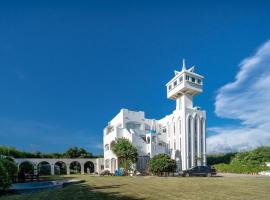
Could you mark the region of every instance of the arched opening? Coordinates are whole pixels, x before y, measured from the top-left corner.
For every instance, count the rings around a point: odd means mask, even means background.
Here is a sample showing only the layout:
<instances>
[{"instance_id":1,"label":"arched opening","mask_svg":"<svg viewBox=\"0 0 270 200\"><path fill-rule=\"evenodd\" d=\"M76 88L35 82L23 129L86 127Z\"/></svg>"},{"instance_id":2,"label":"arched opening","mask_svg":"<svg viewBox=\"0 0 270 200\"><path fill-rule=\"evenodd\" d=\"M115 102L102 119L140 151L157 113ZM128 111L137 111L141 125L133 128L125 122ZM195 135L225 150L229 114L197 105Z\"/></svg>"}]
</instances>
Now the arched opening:
<instances>
[{"instance_id":1,"label":"arched opening","mask_svg":"<svg viewBox=\"0 0 270 200\"><path fill-rule=\"evenodd\" d=\"M90 161L86 161L88 162L84 163L84 173L88 174L93 173L94 173L94 163Z\"/></svg>"},{"instance_id":2,"label":"arched opening","mask_svg":"<svg viewBox=\"0 0 270 200\"><path fill-rule=\"evenodd\" d=\"M59 161L57 162L56 162L54 166L55 174L58 175L62 175L67 174L67 167L66 163L62 162L63 161Z\"/></svg>"},{"instance_id":3,"label":"arched opening","mask_svg":"<svg viewBox=\"0 0 270 200\"><path fill-rule=\"evenodd\" d=\"M40 175L50 175L51 173L51 167L50 163L46 161L41 161L43 162L40 162L37 166L38 171Z\"/></svg>"},{"instance_id":4,"label":"arched opening","mask_svg":"<svg viewBox=\"0 0 270 200\"><path fill-rule=\"evenodd\" d=\"M33 174L34 170L34 166L33 163L32 163L28 161L25 161L19 164L19 174L22 173L29 174Z\"/></svg>"},{"instance_id":5,"label":"arched opening","mask_svg":"<svg viewBox=\"0 0 270 200\"><path fill-rule=\"evenodd\" d=\"M111 171L113 174L116 170L116 160L117 159L113 158L111 160Z\"/></svg>"},{"instance_id":6,"label":"arched opening","mask_svg":"<svg viewBox=\"0 0 270 200\"><path fill-rule=\"evenodd\" d=\"M28 176L32 176L34 173L34 167L33 163L32 163L28 161L25 161L19 164L18 180L20 182L25 182L25 181Z\"/></svg>"},{"instance_id":7,"label":"arched opening","mask_svg":"<svg viewBox=\"0 0 270 200\"><path fill-rule=\"evenodd\" d=\"M80 174L81 172L81 166L79 162L78 161L74 161L70 163L70 173L73 174Z\"/></svg>"},{"instance_id":8,"label":"arched opening","mask_svg":"<svg viewBox=\"0 0 270 200\"><path fill-rule=\"evenodd\" d=\"M195 159L194 166L197 166L199 161L198 147L199 143L198 139L199 131L199 125L198 127L199 123L198 125L199 121L197 114L194 118L194 157Z\"/></svg>"},{"instance_id":9,"label":"arched opening","mask_svg":"<svg viewBox=\"0 0 270 200\"><path fill-rule=\"evenodd\" d=\"M111 160L107 159L105 161L105 168L108 169L109 169L110 165L110 161Z\"/></svg>"},{"instance_id":10,"label":"arched opening","mask_svg":"<svg viewBox=\"0 0 270 200\"><path fill-rule=\"evenodd\" d=\"M200 148L201 158L203 161L204 152L205 154L204 149L204 137L205 133L204 135L205 131L205 119L203 118L201 119L200 130L201 128L200 133ZM203 163L202 161L201 163Z\"/></svg>"},{"instance_id":11,"label":"arched opening","mask_svg":"<svg viewBox=\"0 0 270 200\"><path fill-rule=\"evenodd\" d=\"M192 146L191 141L191 116L189 116L188 119L188 132L187 130L188 136L188 161L187 165L188 164L187 168L190 168L192 165L191 148L192 148L191 144Z\"/></svg>"}]
</instances>

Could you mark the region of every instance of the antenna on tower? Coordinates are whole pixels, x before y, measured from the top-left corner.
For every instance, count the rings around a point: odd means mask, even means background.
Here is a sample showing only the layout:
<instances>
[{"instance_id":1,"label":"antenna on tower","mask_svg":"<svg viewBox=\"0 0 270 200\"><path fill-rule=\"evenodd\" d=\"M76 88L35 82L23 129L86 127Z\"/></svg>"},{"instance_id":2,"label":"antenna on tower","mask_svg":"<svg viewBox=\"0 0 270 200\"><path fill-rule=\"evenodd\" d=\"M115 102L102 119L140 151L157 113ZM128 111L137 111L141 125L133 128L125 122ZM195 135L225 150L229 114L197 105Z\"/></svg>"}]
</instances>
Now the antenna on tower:
<instances>
[{"instance_id":1,"label":"antenna on tower","mask_svg":"<svg viewBox=\"0 0 270 200\"><path fill-rule=\"evenodd\" d=\"M185 58L184 60L183 58L182 65L182 71L185 70L186 70Z\"/></svg>"}]
</instances>

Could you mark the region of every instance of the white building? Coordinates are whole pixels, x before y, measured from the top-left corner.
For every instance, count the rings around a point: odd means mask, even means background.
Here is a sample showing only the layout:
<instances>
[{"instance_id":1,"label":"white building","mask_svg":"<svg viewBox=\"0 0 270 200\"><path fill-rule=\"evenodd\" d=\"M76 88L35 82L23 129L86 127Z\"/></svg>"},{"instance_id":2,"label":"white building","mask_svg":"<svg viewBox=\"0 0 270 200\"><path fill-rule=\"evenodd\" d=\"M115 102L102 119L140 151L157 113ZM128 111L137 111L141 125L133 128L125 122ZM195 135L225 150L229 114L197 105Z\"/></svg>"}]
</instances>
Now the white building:
<instances>
[{"instance_id":1,"label":"white building","mask_svg":"<svg viewBox=\"0 0 270 200\"><path fill-rule=\"evenodd\" d=\"M146 119L143 111L136 112L125 109L123 109L109 122L107 127L104 130L103 140L104 144L104 167L112 172L119 168L116 155L111 151L111 144L118 138L122 138L123 137L129 139L137 149L139 154L139 159L137 163L134 167L139 170L145 169L150 158L160 153L166 153L176 160L178 170L184 170L196 165L206 165L206 139L205 132L206 112L197 107L193 107L193 96L200 94L202 92L203 80L204 77L194 72L195 68L186 69L185 63L183 59L182 71L175 71L174 77L166 84L167 90L167 98L176 101L176 109L170 114L159 120L151 119Z\"/></svg>"}]
</instances>

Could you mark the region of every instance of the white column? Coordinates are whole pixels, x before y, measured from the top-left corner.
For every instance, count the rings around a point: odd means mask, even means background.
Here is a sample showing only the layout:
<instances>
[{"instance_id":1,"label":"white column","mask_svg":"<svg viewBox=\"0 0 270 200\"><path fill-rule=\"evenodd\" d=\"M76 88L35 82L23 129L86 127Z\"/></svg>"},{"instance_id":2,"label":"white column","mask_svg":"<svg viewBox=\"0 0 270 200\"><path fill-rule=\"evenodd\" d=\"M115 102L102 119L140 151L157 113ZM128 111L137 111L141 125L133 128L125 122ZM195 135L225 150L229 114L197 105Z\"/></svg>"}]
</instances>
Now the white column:
<instances>
[{"instance_id":1,"label":"white column","mask_svg":"<svg viewBox=\"0 0 270 200\"><path fill-rule=\"evenodd\" d=\"M203 164L206 165L207 165L206 154L206 125L205 127L206 120L204 120L203 123L203 144L204 142L203 148L204 152L203 153Z\"/></svg>"},{"instance_id":2,"label":"white column","mask_svg":"<svg viewBox=\"0 0 270 200\"><path fill-rule=\"evenodd\" d=\"M54 164L50 164L51 168L51 175L55 175L54 166Z\"/></svg>"},{"instance_id":3,"label":"white column","mask_svg":"<svg viewBox=\"0 0 270 200\"><path fill-rule=\"evenodd\" d=\"M191 161L191 165L193 165L189 167L193 167L195 164L195 157L194 153L195 149L194 142L195 144L194 135L195 137L194 128L194 121L195 121L192 117L191 124L191 159L190 157Z\"/></svg>"},{"instance_id":4,"label":"white column","mask_svg":"<svg viewBox=\"0 0 270 200\"><path fill-rule=\"evenodd\" d=\"M80 163L81 167L81 174L84 174L84 163Z\"/></svg>"},{"instance_id":5,"label":"white column","mask_svg":"<svg viewBox=\"0 0 270 200\"><path fill-rule=\"evenodd\" d=\"M70 163L66 163L67 176L68 175L70 175Z\"/></svg>"}]
</instances>

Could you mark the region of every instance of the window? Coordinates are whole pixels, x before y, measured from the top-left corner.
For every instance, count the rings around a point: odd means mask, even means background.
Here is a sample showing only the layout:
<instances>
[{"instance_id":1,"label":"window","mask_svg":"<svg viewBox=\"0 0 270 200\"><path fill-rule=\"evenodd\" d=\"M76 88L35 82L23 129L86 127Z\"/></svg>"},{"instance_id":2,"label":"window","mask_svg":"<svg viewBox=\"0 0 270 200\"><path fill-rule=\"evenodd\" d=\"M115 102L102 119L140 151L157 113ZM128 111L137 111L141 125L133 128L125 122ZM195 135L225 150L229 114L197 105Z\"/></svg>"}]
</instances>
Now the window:
<instances>
[{"instance_id":1,"label":"window","mask_svg":"<svg viewBox=\"0 0 270 200\"><path fill-rule=\"evenodd\" d=\"M174 130L174 136L176 132L175 121L173 126Z\"/></svg>"},{"instance_id":2,"label":"window","mask_svg":"<svg viewBox=\"0 0 270 200\"><path fill-rule=\"evenodd\" d=\"M162 129L162 133L166 133L166 127Z\"/></svg>"},{"instance_id":3,"label":"window","mask_svg":"<svg viewBox=\"0 0 270 200\"><path fill-rule=\"evenodd\" d=\"M189 76L187 74L186 76L186 80L189 80Z\"/></svg>"},{"instance_id":4,"label":"window","mask_svg":"<svg viewBox=\"0 0 270 200\"><path fill-rule=\"evenodd\" d=\"M170 84L168 87L168 90L171 90L172 88Z\"/></svg>"},{"instance_id":5,"label":"window","mask_svg":"<svg viewBox=\"0 0 270 200\"><path fill-rule=\"evenodd\" d=\"M174 140L174 150L176 150L176 142Z\"/></svg>"},{"instance_id":6,"label":"window","mask_svg":"<svg viewBox=\"0 0 270 200\"><path fill-rule=\"evenodd\" d=\"M140 129L141 125L140 123L134 122L127 122L126 125L126 127L128 130L133 129L137 130Z\"/></svg>"},{"instance_id":7,"label":"window","mask_svg":"<svg viewBox=\"0 0 270 200\"><path fill-rule=\"evenodd\" d=\"M109 145L107 143L105 146L105 151L108 151L109 149Z\"/></svg>"},{"instance_id":8,"label":"window","mask_svg":"<svg viewBox=\"0 0 270 200\"><path fill-rule=\"evenodd\" d=\"M174 84L174 88L177 84L177 81L174 81L173 86Z\"/></svg>"},{"instance_id":9,"label":"window","mask_svg":"<svg viewBox=\"0 0 270 200\"><path fill-rule=\"evenodd\" d=\"M109 168L110 162L109 158L108 160L107 158L105 161L105 168Z\"/></svg>"},{"instance_id":10,"label":"window","mask_svg":"<svg viewBox=\"0 0 270 200\"><path fill-rule=\"evenodd\" d=\"M179 78L179 82L182 82L183 81L183 77L182 76Z\"/></svg>"},{"instance_id":11,"label":"window","mask_svg":"<svg viewBox=\"0 0 270 200\"><path fill-rule=\"evenodd\" d=\"M200 84L202 83L201 79L197 79L197 83Z\"/></svg>"},{"instance_id":12,"label":"window","mask_svg":"<svg viewBox=\"0 0 270 200\"><path fill-rule=\"evenodd\" d=\"M194 77L193 76L191 79L194 84L196 79Z\"/></svg>"}]
</instances>

